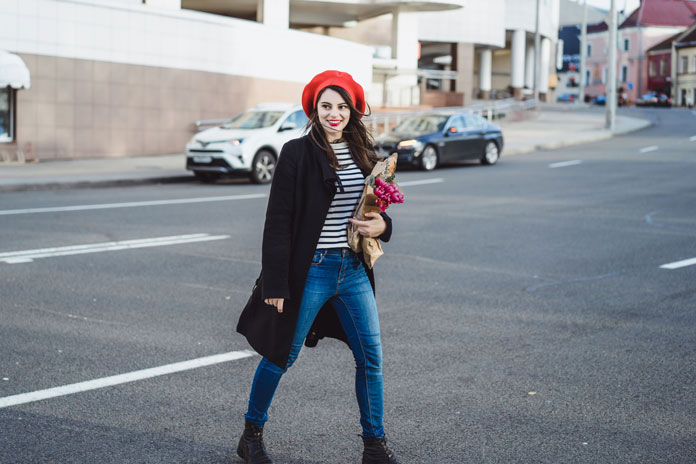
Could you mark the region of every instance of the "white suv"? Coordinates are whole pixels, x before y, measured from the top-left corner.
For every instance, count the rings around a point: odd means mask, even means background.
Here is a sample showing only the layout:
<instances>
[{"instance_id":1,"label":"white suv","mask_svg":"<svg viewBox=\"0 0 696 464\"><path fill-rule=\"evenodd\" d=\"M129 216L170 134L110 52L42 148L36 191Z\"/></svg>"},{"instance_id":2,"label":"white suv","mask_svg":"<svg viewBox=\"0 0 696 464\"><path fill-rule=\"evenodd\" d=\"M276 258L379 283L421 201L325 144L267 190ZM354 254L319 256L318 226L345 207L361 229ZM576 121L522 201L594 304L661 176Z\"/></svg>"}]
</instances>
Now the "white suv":
<instances>
[{"instance_id":1,"label":"white suv","mask_svg":"<svg viewBox=\"0 0 696 464\"><path fill-rule=\"evenodd\" d=\"M208 129L197 134L186 144L186 169L193 171L198 178L204 181L213 181L222 176L237 173L247 173L253 182L261 184L270 182L281 148L287 141L304 135L308 119L300 104L276 103L268 103L258 105L242 113L221 126Z\"/></svg>"}]
</instances>

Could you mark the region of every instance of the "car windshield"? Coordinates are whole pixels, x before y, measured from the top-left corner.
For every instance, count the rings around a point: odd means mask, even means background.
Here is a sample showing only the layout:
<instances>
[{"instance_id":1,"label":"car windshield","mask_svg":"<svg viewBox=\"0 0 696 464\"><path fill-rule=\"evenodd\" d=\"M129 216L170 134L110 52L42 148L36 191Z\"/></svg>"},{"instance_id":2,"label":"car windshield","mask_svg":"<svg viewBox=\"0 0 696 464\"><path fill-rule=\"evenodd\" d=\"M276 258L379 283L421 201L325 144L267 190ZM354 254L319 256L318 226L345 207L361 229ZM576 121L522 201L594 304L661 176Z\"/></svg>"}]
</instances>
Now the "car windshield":
<instances>
[{"instance_id":1,"label":"car windshield","mask_svg":"<svg viewBox=\"0 0 696 464\"><path fill-rule=\"evenodd\" d=\"M449 116L441 115L420 115L418 116L412 116L405 119L394 128L394 132L401 133L413 133L422 134L438 132L443 130Z\"/></svg>"},{"instance_id":2,"label":"car windshield","mask_svg":"<svg viewBox=\"0 0 696 464\"><path fill-rule=\"evenodd\" d=\"M237 116L222 126L225 129L257 129L271 126L285 113L281 111L247 111Z\"/></svg>"}]
</instances>

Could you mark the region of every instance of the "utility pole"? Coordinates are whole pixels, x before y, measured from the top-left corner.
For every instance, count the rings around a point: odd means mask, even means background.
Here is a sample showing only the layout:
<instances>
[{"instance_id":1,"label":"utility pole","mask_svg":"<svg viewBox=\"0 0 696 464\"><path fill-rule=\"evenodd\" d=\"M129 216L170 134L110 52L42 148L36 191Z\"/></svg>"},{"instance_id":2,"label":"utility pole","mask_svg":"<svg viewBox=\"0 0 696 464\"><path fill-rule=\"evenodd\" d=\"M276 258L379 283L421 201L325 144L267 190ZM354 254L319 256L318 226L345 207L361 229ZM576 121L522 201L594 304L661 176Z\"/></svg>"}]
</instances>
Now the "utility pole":
<instances>
[{"instance_id":1,"label":"utility pole","mask_svg":"<svg viewBox=\"0 0 696 464\"><path fill-rule=\"evenodd\" d=\"M588 9L587 0L584 0L583 15L583 19L581 29L580 58L580 64L579 68L580 76L579 83L580 87L579 92L578 103L584 103L585 97L585 86L588 82L585 82L586 71L587 45L587 19Z\"/></svg>"},{"instance_id":2,"label":"utility pole","mask_svg":"<svg viewBox=\"0 0 696 464\"><path fill-rule=\"evenodd\" d=\"M539 99L540 71L541 64L540 41L539 22L540 4L540 0L536 0L535 30L534 55L534 98L538 104Z\"/></svg>"},{"instance_id":3,"label":"utility pole","mask_svg":"<svg viewBox=\"0 0 696 464\"><path fill-rule=\"evenodd\" d=\"M605 87L606 95L606 99L605 103L606 109L606 128L613 132L615 128L615 122L617 98L616 78L617 50L617 27L616 0L611 0L610 21L608 46L609 54L608 73L607 82Z\"/></svg>"}]
</instances>

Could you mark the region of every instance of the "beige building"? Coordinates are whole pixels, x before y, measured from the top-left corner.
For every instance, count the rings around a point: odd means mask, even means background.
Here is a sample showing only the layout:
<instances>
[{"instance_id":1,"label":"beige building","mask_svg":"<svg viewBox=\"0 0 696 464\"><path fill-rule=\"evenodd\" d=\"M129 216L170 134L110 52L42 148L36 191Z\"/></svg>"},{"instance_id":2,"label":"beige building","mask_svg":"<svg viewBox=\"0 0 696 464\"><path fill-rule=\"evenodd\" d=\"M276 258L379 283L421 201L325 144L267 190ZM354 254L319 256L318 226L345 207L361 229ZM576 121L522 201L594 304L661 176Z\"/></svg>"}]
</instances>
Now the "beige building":
<instances>
[{"instance_id":1,"label":"beige building","mask_svg":"<svg viewBox=\"0 0 696 464\"><path fill-rule=\"evenodd\" d=\"M677 37L673 43L672 47L673 104L677 106L695 107L696 103L696 22L693 25Z\"/></svg>"}]
</instances>

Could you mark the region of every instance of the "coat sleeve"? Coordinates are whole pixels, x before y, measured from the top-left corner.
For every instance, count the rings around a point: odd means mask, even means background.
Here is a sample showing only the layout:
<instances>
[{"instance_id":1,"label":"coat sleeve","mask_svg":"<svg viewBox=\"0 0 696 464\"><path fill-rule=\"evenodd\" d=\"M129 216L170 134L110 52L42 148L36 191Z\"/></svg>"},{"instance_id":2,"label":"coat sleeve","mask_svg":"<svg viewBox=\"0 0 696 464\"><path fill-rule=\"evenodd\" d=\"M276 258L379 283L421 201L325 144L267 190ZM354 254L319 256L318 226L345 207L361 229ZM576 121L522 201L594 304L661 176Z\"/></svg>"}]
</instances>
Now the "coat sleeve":
<instances>
[{"instance_id":1,"label":"coat sleeve","mask_svg":"<svg viewBox=\"0 0 696 464\"><path fill-rule=\"evenodd\" d=\"M389 241L391 237L392 233L392 221L390 217L385 213L380 213L381 217L382 216L386 223L386 228L382 235L379 236L378 239L385 243Z\"/></svg>"},{"instance_id":2,"label":"coat sleeve","mask_svg":"<svg viewBox=\"0 0 696 464\"><path fill-rule=\"evenodd\" d=\"M292 241L293 217L295 206L295 191L297 171L296 153L289 142L283 147L277 163L272 182L264 226L262 248L262 295L263 299L272 298L290 298L289 279L289 273Z\"/></svg>"}]
</instances>

